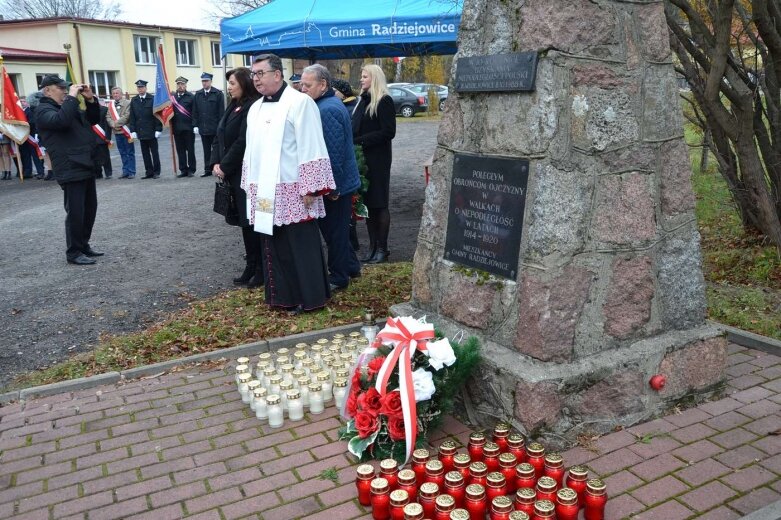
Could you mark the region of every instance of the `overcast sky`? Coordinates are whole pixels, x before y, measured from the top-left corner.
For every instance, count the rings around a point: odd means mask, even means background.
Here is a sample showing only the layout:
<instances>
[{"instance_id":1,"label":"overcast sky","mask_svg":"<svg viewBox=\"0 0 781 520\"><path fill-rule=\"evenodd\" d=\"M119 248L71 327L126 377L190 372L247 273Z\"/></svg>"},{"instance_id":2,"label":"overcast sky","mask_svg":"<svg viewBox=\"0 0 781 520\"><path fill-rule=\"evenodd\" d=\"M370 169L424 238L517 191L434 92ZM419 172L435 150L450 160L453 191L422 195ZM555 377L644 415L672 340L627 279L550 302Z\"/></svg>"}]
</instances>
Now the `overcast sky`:
<instances>
[{"instance_id":1,"label":"overcast sky","mask_svg":"<svg viewBox=\"0 0 781 520\"><path fill-rule=\"evenodd\" d=\"M155 25L189 28L205 29L219 31L217 24L209 21L206 16L205 8L211 2L207 0L187 0L176 2L172 2L157 0L133 0L129 2L122 2L123 12L120 18L124 21Z\"/></svg>"}]
</instances>

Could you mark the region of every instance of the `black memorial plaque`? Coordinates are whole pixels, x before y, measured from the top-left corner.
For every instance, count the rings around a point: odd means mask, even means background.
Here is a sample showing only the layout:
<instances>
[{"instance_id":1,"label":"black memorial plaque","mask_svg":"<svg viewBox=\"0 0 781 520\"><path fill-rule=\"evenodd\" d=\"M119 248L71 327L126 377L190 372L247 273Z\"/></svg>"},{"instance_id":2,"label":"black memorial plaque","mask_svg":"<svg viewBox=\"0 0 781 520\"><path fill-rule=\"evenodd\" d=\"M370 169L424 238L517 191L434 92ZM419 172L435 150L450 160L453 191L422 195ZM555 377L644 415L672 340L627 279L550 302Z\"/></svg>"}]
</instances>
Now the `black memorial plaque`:
<instances>
[{"instance_id":1,"label":"black memorial plaque","mask_svg":"<svg viewBox=\"0 0 781 520\"><path fill-rule=\"evenodd\" d=\"M536 52L516 53L458 58L455 79L455 90L461 92L534 91L535 87L536 69L538 56Z\"/></svg>"},{"instance_id":2,"label":"black memorial plaque","mask_svg":"<svg viewBox=\"0 0 781 520\"><path fill-rule=\"evenodd\" d=\"M455 154L444 259L510 279L516 279L529 168L529 160L489 157L475 155Z\"/></svg>"}]
</instances>

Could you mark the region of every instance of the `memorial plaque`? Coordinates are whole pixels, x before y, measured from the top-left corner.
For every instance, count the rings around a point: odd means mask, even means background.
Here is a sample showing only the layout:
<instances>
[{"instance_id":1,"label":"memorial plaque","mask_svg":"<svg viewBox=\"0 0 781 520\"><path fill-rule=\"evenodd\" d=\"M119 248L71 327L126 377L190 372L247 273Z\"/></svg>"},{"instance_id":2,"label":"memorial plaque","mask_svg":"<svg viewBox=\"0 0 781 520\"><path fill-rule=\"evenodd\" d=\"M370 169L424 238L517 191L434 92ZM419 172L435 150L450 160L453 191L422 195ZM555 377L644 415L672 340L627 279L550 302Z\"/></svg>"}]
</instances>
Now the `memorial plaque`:
<instances>
[{"instance_id":1,"label":"memorial plaque","mask_svg":"<svg viewBox=\"0 0 781 520\"><path fill-rule=\"evenodd\" d=\"M467 57L458 58L455 79L455 91L460 92L471 92L534 91L535 87L536 69L538 56L536 52L524 52L507 54Z\"/></svg>"},{"instance_id":2,"label":"memorial plaque","mask_svg":"<svg viewBox=\"0 0 781 520\"><path fill-rule=\"evenodd\" d=\"M529 161L523 159L490 157L475 155L455 154L454 162L444 259L489 272L512 280L516 279L529 168Z\"/></svg>"}]
</instances>

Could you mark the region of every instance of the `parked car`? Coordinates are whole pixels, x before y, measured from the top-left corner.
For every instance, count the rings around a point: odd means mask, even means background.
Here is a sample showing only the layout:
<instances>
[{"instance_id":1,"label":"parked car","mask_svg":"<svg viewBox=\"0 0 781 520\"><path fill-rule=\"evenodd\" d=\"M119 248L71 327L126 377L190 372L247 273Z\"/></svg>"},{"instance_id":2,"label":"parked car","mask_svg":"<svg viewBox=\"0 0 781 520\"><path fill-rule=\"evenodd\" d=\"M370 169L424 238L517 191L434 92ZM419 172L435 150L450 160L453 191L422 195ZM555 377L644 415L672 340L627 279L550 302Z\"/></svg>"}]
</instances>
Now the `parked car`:
<instances>
[{"instance_id":1,"label":"parked car","mask_svg":"<svg viewBox=\"0 0 781 520\"><path fill-rule=\"evenodd\" d=\"M394 103L396 114L408 118L413 117L416 113L428 110L427 97L417 94L405 87L391 87L388 89Z\"/></svg>"},{"instance_id":2,"label":"parked car","mask_svg":"<svg viewBox=\"0 0 781 520\"><path fill-rule=\"evenodd\" d=\"M432 87L436 90L439 101L439 105L438 107L440 111L444 111L444 103L448 96L449 90L447 86L423 83L413 83L415 84L410 84L405 87L414 92L427 98L428 98L429 91Z\"/></svg>"}]
</instances>

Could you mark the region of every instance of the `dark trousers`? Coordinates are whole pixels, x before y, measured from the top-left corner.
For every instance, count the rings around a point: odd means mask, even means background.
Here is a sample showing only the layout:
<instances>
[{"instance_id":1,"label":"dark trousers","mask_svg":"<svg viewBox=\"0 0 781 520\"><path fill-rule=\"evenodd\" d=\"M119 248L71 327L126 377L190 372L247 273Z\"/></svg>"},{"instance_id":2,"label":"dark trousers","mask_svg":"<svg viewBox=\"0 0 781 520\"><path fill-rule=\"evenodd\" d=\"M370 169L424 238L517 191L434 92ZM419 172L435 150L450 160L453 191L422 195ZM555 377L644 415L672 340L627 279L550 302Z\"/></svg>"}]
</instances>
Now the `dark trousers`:
<instances>
[{"instance_id":1,"label":"dark trousers","mask_svg":"<svg viewBox=\"0 0 781 520\"><path fill-rule=\"evenodd\" d=\"M141 149L146 175L159 175L161 170L161 165L158 152L158 140L153 138L154 139L141 139Z\"/></svg>"},{"instance_id":2,"label":"dark trousers","mask_svg":"<svg viewBox=\"0 0 781 520\"><path fill-rule=\"evenodd\" d=\"M130 176L135 175L136 171L135 156L135 148L133 143L129 143L124 134L118 133L115 136L118 151L120 155L122 163L122 174L125 176Z\"/></svg>"},{"instance_id":3,"label":"dark trousers","mask_svg":"<svg viewBox=\"0 0 781 520\"><path fill-rule=\"evenodd\" d=\"M98 160L102 168L102 172L105 173L105 178L110 178L112 175L112 167L110 155L109 148L107 144L99 144L97 147L97 154ZM99 176L102 174L99 172Z\"/></svg>"},{"instance_id":4,"label":"dark trousers","mask_svg":"<svg viewBox=\"0 0 781 520\"><path fill-rule=\"evenodd\" d=\"M350 277L360 273L360 264L350 242L350 221L352 213L352 199L350 195L343 195L334 201L325 196L323 198L327 216L318 220L319 226L328 248L327 260L330 283L340 287L348 286Z\"/></svg>"},{"instance_id":5,"label":"dark trousers","mask_svg":"<svg viewBox=\"0 0 781 520\"><path fill-rule=\"evenodd\" d=\"M213 135L205 136L207 135L201 135L204 157L204 173L211 173L210 167L210 154L212 146L215 136Z\"/></svg>"},{"instance_id":6,"label":"dark trousers","mask_svg":"<svg viewBox=\"0 0 781 520\"><path fill-rule=\"evenodd\" d=\"M71 260L81 255L88 246L96 216L97 206L97 200L95 178L85 180L61 184L64 194L64 205L66 212L65 229L67 249L66 254L67 259Z\"/></svg>"},{"instance_id":7,"label":"dark trousers","mask_svg":"<svg viewBox=\"0 0 781 520\"><path fill-rule=\"evenodd\" d=\"M174 139L179 165L180 172L185 174L190 173L195 173L197 166L194 147L195 137L194 133L191 131L189 132L178 132L174 134Z\"/></svg>"},{"instance_id":8,"label":"dark trousers","mask_svg":"<svg viewBox=\"0 0 781 520\"><path fill-rule=\"evenodd\" d=\"M19 146L21 163L25 177L31 176L33 164L38 175L44 175L44 165L42 160L37 155L34 148L27 142L26 142Z\"/></svg>"}]
</instances>

